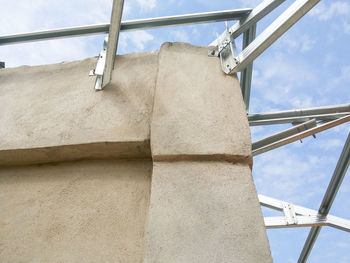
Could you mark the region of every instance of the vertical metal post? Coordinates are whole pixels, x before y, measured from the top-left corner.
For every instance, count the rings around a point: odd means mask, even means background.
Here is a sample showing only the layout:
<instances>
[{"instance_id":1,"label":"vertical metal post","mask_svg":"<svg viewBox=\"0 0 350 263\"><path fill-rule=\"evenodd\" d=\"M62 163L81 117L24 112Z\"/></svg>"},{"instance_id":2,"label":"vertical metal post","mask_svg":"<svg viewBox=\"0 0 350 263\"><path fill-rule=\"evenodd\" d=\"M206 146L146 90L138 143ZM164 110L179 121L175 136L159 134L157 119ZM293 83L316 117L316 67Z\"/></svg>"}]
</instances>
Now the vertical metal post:
<instances>
[{"instance_id":1,"label":"vertical metal post","mask_svg":"<svg viewBox=\"0 0 350 263\"><path fill-rule=\"evenodd\" d=\"M105 64L103 77L102 84L102 88L104 87L110 82L113 68L114 68L114 63L116 55L118 41L121 23L122 14L123 10L124 0L114 0L113 3L112 11L111 16L111 21L109 31L108 43L106 57L106 62Z\"/></svg>"},{"instance_id":2,"label":"vertical metal post","mask_svg":"<svg viewBox=\"0 0 350 263\"><path fill-rule=\"evenodd\" d=\"M326 216L329 212L339 188L341 184L349 166L350 160L350 133L349 133L345 144L338 162L331 180L329 184L323 200L318 211L320 215ZM307 258L308 258L321 229L321 226L315 226L317 227L312 227L310 231L299 258L297 263L302 263L306 262Z\"/></svg>"},{"instance_id":3,"label":"vertical metal post","mask_svg":"<svg viewBox=\"0 0 350 263\"><path fill-rule=\"evenodd\" d=\"M253 62L247 66L241 73L240 82L242 93L243 99L245 103L247 112L248 112L249 108L250 95L251 87L251 83L253 66ZM248 30L244 32L243 37L242 51L244 49L255 39L256 35L256 23L254 23Z\"/></svg>"}]
</instances>

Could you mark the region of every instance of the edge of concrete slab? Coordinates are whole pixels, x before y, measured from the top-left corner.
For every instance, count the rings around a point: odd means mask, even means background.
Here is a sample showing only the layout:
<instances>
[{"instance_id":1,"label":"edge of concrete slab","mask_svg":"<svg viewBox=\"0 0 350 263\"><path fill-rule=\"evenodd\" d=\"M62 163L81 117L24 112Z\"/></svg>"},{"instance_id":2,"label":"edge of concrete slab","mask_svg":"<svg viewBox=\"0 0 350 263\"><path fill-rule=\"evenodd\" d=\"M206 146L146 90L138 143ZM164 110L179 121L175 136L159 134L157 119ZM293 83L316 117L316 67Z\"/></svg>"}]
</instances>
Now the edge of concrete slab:
<instances>
[{"instance_id":1,"label":"edge of concrete slab","mask_svg":"<svg viewBox=\"0 0 350 263\"><path fill-rule=\"evenodd\" d=\"M0 150L0 166L26 165L35 164L82 160L101 159L151 159L150 143L148 139L144 141L116 142L103 141L105 142L95 142L83 144L62 145L56 146L32 148L14 149L10 149Z\"/></svg>"}]
</instances>

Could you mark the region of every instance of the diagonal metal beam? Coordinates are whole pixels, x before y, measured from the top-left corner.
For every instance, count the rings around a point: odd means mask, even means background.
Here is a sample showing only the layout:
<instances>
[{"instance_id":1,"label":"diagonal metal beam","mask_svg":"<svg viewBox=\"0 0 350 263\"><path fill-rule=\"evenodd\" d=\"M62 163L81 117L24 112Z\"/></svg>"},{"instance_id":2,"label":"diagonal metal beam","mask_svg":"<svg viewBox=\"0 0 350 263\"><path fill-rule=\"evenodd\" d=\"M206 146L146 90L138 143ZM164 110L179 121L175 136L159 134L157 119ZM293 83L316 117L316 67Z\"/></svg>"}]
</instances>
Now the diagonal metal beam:
<instances>
[{"instance_id":1,"label":"diagonal metal beam","mask_svg":"<svg viewBox=\"0 0 350 263\"><path fill-rule=\"evenodd\" d=\"M314 119L309 121L308 121L299 125L297 125L291 128L273 135L260 140L253 143L252 146L253 153L259 149L263 149L265 147L294 135L298 134L305 131L315 127L317 126L316 120Z\"/></svg>"},{"instance_id":2,"label":"diagonal metal beam","mask_svg":"<svg viewBox=\"0 0 350 263\"><path fill-rule=\"evenodd\" d=\"M334 120L338 118L343 117L350 114L350 104L343 104L339 105L335 105L322 107L311 108L292 110L272 112L253 114L248 114L249 125L252 126L267 125L289 123L301 122L313 119L327 121Z\"/></svg>"},{"instance_id":3,"label":"diagonal metal beam","mask_svg":"<svg viewBox=\"0 0 350 263\"><path fill-rule=\"evenodd\" d=\"M321 0L297 0L288 8L269 26L246 48L239 54L234 58L237 62L236 66L232 68L230 73L239 72L243 70L255 59L261 54L273 43L281 36L303 16L317 4Z\"/></svg>"},{"instance_id":4,"label":"diagonal metal beam","mask_svg":"<svg viewBox=\"0 0 350 263\"><path fill-rule=\"evenodd\" d=\"M307 129L299 133L286 137L286 135L288 136L290 130L294 129L297 127L302 127L299 125L278 134L272 136L270 137L274 137L270 140L269 137L262 140L269 140L272 142L268 144L263 143L260 147L260 145L256 146L258 142L252 144L253 150L252 152L253 156L266 152L271 150L285 145L299 140L304 138L334 127L336 126L350 121L350 116L346 116L336 120L327 122L316 127Z\"/></svg>"},{"instance_id":5,"label":"diagonal metal beam","mask_svg":"<svg viewBox=\"0 0 350 263\"><path fill-rule=\"evenodd\" d=\"M328 214L341 184L349 166L350 160L350 133L349 133L343 149L340 157L332 177L325 194L322 202L318 211L321 215L325 216ZM312 227L310 231L301 253L298 260L298 263L302 263L306 262L308 258L320 231L322 227L318 226L316 227Z\"/></svg>"},{"instance_id":6,"label":"diagonal metal beam","mask_svg":"<svg viewBox=\"0 0 350 263\"><path fill-rule=\"evenodd\" d=\"M122 14L124 2L124 0L114 0L112 9L111 20L109 31L108 41L106 55L106 59L102 80L102 88L104 87L110 82L112 73L114 66L114 64L118 42L121 23Z\"/></svg>"},{"instance_id":7,"label":"diagonal metal beam","mask_svg":"<svg viewBox=\"0 0 350 263\"><path fill-rule=\"evenodd\" d=\"M258 6L253 9L247 17L236 23L229 29L229 33L232 34L233 38L237 38L238 36L246 31L252 26L265 16L272 11L282 3L286 0L265 0L258 5ZM225 32L224 32L215 40L211 43L210 42L209 46L217 46L220 40L224 38L225 36Z\"/></svg>"}]
</instances>

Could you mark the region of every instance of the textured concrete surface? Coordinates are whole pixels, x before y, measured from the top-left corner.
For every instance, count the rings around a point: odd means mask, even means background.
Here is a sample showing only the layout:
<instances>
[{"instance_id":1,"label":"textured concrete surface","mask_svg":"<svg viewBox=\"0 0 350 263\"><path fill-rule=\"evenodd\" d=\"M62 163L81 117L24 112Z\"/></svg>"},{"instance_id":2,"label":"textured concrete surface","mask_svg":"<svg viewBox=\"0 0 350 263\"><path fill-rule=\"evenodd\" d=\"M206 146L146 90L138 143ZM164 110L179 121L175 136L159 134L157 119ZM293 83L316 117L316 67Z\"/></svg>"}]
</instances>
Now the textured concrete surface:
<instances>
[{"instance_id":1,"label":"textured concrete surface","mask_svg":"<svg viewBox=\"0 0 350 263\"><path fill-rule=\"evenodd\" d=\"M151 195L146 242L145 263L180 263L185 262L216 263L229 262L266 263L272 262L267 236L257 195L251 175L251 147L250 130L238 81L236 75L228 76L221 72L219 59L206 56L209 48L192 46L184 43L167 43L162 45L159 54L159 67L151 125L151 146L153 165Z\"/></svg>"},{"instance_id":2,"label":"textured concrete surface","mask_svg":"<svg viewBox=\"0 0 350 263\"><path fill-rule=\"evenodd\" d=\"M216 155L217 159L221 157L232 161L245 159L251 159L251 146L250 131L238 80L236 75L227 75L222 72L219 59L207 56L208 48L195 46L184 43L166 43L161 46L159 57L159 71L157 77L157 83L151 127L151 147L154 160L170 160L175 154L177 159L182 155L183 160L188 155L199 157L205 155Z\"/></svg>"},{"instance_id":3,"label":"textured concrete surface","mask_svg":"<svg viewBox=\"0 0 350 263\"><path fill-rule=\"evenodd\" d=\"M11 156L11 150L22 149L36 149L35 154L39 157L44 157L52 155L60 155L59 151L63 149L67 151L63 155L69 159L71 155L77 156L78 151L84 152L85 148L79 149L79 145L95 143L95 144L109 142L113 147L100 147L103 151L96 152L95 157L105 154L105 150L111 150L113 157L119 157L117 153L123 151L130 143L134 144L128 151L128 155L139 157L140 152L150 155L149 151L141 151L134 147L137 142L142 149L146 144L149 149L149 125L153 102L153 96L158 65L158 57L157 52L123 55L116 58L116 68L113 72L112 81L109 87L102 92L94 92L95 77L88 77L89 71L96 67L96 58L73 62L42 66L31 67L25 66L17 68L4 69L0 70L0 113L0 165L13 162L8 156ZM72 148L77 149L75 153L69 154L67 150ZM32 155L34 151L30 150L27 155ZM44 159L38 159L37 162L44 162ZM125 148L118 152L119 146ZM70 147L54 148L65 145Z\"/></svg>"},{"instance_id":4,"label":"textured concrete surface","mask_svg":"<svg viewBox=\"0 0 350 263\"><path fill-rule=\"evenodd\" d=\"M249 165L239 165L226 162L195 162L183 161L181 162L155 162L152 175L151 203L149 215L149 224L147 232L147 246L145 258L145 262L149 263L164 262L171 263L196 262L201 263L205 262L212 263L234 262L249 263L272 262L267 237L257 196L251 176Z\"/></svg>"},{"instance_id":5,"label":"textured concrete surface","mask_svg":"<svg viewBox=\"0 0 350 263\"><path fill-rule=\"evenodd\" d=\"M41 263L51 262L111 262L129 263L142 262L144 246L144 227L149 204L152 163L148 161L119 162L115 161L84 161L52 165L48 164L7 168L0 168L0 262L4 263L29 262Z\"/></svg>"},{"instance_id":6,"label":"textured concrete surface","mask_svg":"<svg viewBox=\"0 0 350 263\"><path fill-rule=\"evenodd\" d=\"M272 261L262 216L251 174L251 144L249 127L237 77L225 75L221 70L219 59L207 56L207 47L192 46L184 43L165 43L158 52L131 54L117 57L111 83L101 92L94 92L94 77L88 77L89 70L96 66L96 58L61 64L0 70L0 262L102 262L193 263L234 262L265 263ZM17 166L34 163L42 163L37 165ZM152 160L153 173L151 182Z\"/></svg>"}]
</instances>

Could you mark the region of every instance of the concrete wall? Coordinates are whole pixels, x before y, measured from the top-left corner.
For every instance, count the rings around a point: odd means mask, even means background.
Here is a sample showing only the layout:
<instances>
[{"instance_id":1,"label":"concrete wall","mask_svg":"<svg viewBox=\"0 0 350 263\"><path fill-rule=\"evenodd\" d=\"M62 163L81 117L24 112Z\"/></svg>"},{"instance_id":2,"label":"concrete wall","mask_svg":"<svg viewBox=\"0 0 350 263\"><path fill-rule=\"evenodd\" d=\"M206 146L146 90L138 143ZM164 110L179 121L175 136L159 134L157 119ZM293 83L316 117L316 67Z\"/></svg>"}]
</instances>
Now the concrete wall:
<instances>
[{"instance_id":1,"label":"concrete wall","mask_svg":"<svg viewBox=\"0 0 350 263\"><path fill-rule=\"evenodd\" d=\"M0 262L214 262L272 262L262 216L251 174L252 157L249 127L237 77L225 75L221 70L219 59L206 56L208 49L183 43L165 43L158 52L131 54L117 57L110 85L102 92L93 91L95 78L87 75L96 63L96 58L75 62L36 67L24 67L0 70L0 145Z\"/></svg>"},{"instance_id":2,"label":"concrete wall","mask_svg":"<svg viewBox=\"0 0 350 263\"><path fill-rule=\"evenodd\" d=\"M63 163L0 168L0 262L54 262L142 262L144 246L144 236L145 222L149 204L152 164L151 160L139 161L126 161L100 160L93 161L67 162Z\"/></svg>"}]
</instances>

